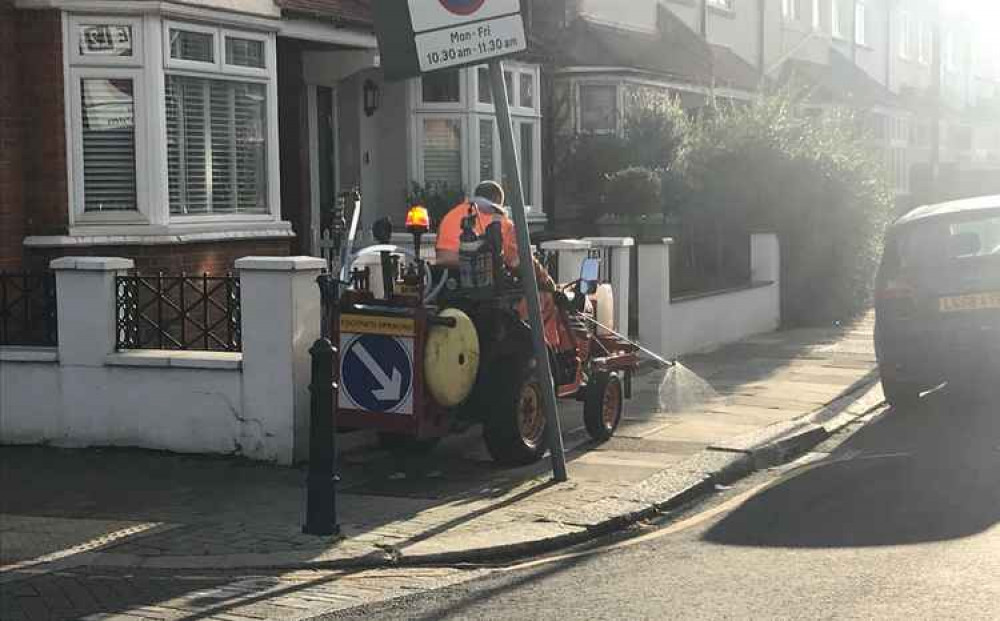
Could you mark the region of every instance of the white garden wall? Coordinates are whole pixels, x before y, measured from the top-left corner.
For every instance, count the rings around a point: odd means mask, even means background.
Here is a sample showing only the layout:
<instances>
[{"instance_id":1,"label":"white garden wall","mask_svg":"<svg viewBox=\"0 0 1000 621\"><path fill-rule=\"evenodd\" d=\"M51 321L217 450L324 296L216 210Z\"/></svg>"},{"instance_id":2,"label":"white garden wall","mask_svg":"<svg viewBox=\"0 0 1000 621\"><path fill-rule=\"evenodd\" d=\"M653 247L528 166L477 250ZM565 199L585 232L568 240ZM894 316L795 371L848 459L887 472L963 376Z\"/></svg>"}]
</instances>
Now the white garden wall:
<instances>
[{"instance_id":1,"label":"white garden wall","mask_svg":"<svg viewBox=\"0 0 1000 621\"><path fill-rule=\"evenodd\" d=\"M314 282L325 262L307 257L277 258L250 257L236 263L242 279L243 353L141 351L115 352L115 275L132 267L132 261L112 258L64 258L52 262L56 272L59 331L59 348L0 348L0 444L50 444L69 447L128 446L181 452L235 454L254 459L289 464L306 456L308 432L309 347L319 334L319 294Z\"/></svg>"},{"instance_id":2,"label":"white garden wall","mask_svg":"<svg viewBox=\"0 0 1000 621\"><path fill-rule=\"evenodd\" d=\"M669 357L707 350L757 334L776 330L780 323L780 256L777 236L772 234L756 234L751 237L751 283L740 289L671 300L670 289L670 239L664 240L662 244L640 245L639 250L639 333L641 342Z\"/></svg>"}]
</instances>

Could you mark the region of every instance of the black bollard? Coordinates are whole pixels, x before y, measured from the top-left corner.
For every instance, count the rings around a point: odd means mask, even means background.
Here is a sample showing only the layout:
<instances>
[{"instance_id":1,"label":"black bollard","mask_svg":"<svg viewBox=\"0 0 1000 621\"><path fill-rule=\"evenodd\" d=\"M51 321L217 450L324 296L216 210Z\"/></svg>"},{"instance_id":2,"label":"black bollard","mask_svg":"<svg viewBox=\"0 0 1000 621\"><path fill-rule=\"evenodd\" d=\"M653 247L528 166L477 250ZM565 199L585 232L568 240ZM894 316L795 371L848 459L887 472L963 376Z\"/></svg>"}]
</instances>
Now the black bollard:
<instances>
[{"instance_id":1,"label":"black bollard","mask_svg":"<svg viewBox=\"0 0 1000 621\"><path fill-rule=\"evenodd\" d=\"M336 318L339 284L328 276L321 276L319 281L323 302L323 319L324 327L321 338L315 341L310 350L311 360L311 395L309 465L307 484L306 522L302 529L305 534L321 536L340 535L340 527L337 521L336 502L335 460L336 456L335 417L338 402L339 378L335 375L339 367L339 352L329 338L328 322Z\"/></svg>"}]
</instances>

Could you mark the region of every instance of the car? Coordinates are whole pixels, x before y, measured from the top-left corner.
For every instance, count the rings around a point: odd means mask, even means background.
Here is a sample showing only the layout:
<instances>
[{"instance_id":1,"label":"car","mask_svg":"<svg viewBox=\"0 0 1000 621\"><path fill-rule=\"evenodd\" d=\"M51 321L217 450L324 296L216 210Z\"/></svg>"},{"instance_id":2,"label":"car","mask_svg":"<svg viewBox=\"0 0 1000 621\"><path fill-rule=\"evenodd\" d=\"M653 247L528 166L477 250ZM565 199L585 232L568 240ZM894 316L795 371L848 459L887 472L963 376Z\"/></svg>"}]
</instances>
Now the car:
<instances>
[{"instance_id":1,"label":"car","mask_svg":"<svg viewBox=\"0 0 1000 621\"><path fill-rule=\"evenodd\" d=\"M923 392L946 383L964 385L996 381L1000 360L1000 195L980 197L926 206L909 212L889 227L875 288L875 348L884 391L888 402L897 406L914 403Z\"/></svg>"}]
</instances>

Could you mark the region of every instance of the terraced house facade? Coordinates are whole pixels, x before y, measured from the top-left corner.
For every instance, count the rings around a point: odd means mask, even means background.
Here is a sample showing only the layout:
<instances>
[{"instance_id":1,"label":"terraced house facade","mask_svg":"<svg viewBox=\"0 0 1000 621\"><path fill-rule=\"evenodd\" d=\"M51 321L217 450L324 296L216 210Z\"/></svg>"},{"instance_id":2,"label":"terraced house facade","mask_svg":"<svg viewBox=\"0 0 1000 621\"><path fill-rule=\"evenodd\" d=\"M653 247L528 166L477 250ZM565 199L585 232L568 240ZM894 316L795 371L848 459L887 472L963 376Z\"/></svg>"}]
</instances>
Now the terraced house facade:
<instances>
[{"instance_id":1,"label":"terraced house facade","mask_svg":"<svg viewBox=\"0 0 1000 621\"><path fill-rule=\"evenodd\" d=\"M358 187L364 198L365 225L382 215L399 215L411 196L460 194L486 178L503 177L492 97L482 68L462 69L398 83L386 83L380 71L368 0L0 0L0 253L0 268L44 268L52 257L71 255L129 256L142 269L219 273L243 255L316 254L337 194ZM546 220L548 147L560 132L619 133L630 88L652 88L675 94L689 109L703 106L712 97L747 100L763 85L794 81L809 88L815 106L850 105L864 112L901 202L920 200L926 168L936 159L943 169L992 169L1000 164L1000 127L996 122L1000 85L997 44L961 14L937 10L929 0L534 0L524 2L534 54L507 62L507 82L530 217L539 226ZM935 24L940 24L940 98L934 78ZM571 102L568 113L556 119L550 103L557 98ZM935 149L931 126L940 114L940 139Z\"/></svg>"}]
</instances>

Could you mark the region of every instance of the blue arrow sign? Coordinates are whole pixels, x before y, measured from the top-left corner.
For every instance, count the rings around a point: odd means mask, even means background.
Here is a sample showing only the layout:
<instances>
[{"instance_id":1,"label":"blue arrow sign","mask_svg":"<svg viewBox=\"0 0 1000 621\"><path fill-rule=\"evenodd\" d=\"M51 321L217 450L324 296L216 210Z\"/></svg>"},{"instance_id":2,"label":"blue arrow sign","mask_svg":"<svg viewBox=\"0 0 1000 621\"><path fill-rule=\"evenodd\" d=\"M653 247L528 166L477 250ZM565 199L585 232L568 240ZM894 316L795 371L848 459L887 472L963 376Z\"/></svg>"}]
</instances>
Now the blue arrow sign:
<instances>
[{"instance_id":1,"label":"blue arrow sign","mask_svg":"<svg viewBox=\"0 0 1000 621\"><path fill-rule=\"evenodd\" d=\"M413 372L411 353L401 341L409 340L374 334L364 334L344 342L342 365L342 385L351 401L364 410L382 413L401 411L404 404L408 402L412 386Z\"/></svg>"}]
</instances>

